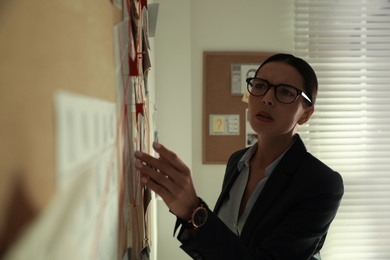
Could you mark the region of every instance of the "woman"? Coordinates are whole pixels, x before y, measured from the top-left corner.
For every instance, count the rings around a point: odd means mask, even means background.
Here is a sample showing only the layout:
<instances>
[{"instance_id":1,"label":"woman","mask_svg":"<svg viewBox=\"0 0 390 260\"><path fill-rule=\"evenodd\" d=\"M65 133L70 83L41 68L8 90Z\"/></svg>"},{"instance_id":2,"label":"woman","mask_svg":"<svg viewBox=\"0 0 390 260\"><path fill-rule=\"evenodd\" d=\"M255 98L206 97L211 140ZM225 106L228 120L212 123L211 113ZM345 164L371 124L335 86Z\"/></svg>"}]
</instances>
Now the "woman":
<instances>
[{"instance_id":1,"label":"woman","mask_svg":"<svg viewBox=\"0 0 390 260\"><path fill-rule=\"evenodd\" d=\"M221 192L213 212L196 194L188 167L173 153L157 142L152 145L161 158L157 159L137 151L134 156L138 159L136 166L142 174L142 182L161 196L171 212L177 216L176 230L181 225L178 238L182 243L181 248L195 259L320 259L320 250L323 246L328 229L335 216L343 194L343 182L341 176L316 158L307 151L299 135L295 133L296 127L307 122L314 111L318 83L315 72L304 60L288 54L276 54L267 59L257 70L254 78L247 79L249 93L248 110L250 124L258 136L257 144L233 153L228 162Z\"/></svg>"}]
</instances>

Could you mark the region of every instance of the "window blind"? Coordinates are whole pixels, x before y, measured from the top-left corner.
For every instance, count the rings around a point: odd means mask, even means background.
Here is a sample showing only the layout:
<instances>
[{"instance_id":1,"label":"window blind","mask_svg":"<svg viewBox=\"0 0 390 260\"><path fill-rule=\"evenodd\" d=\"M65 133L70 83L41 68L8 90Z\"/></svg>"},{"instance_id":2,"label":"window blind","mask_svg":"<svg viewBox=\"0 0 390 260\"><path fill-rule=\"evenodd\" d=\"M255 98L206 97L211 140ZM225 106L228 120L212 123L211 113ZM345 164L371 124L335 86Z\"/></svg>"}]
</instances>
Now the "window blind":
<instances>
[{"instance_id":1,"label":"window blind","mask_svg":"<svg viewBox=\"0 0 390 260\"><path fill-rule=\"evenodd\" d=\"M343 176L345 187L345 194L338 213L331 227L321 255L326 260L354 259L359 260L390 259L390 0L295 0L295 54L307 60L316 71L319 82L319 89L315 112L307 125L300 127L299 132L311 152L338 172Z\"/></svg>"}]
</instances>

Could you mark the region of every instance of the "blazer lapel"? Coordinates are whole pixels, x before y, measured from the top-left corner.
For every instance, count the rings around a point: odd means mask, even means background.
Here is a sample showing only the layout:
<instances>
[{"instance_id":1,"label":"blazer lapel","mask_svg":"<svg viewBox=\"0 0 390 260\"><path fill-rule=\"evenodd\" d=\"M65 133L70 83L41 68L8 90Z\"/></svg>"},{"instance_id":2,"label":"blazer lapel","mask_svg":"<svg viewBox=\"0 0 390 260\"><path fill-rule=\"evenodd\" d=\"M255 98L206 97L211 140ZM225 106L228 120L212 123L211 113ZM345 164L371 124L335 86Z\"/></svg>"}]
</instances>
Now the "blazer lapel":
<instances>
[{"instance_id":1,"label":"blazer lapel","mask_svg":"<svg viewBox=\"0 0 390 260\"><path fill-rule=\"evenodd\" d=\"M225 178L223 182L222 189L219 198L218 198L214 208L214 211L217 215L223 201L228 197L229 197L229 192L231 188L238 176L240 172L237 165L240 160L245 153L249 148L248 148L237 152L237 153L233 155L231 159L229 160L225 174Z\"/></svg>"},{"instance_id":2,"label":"blazer lapel","mask_svg":"<svg viewBox=\"0 0 390 260\"><path fill-rule=\"evenodd\" d=\"M298 135L293 145L286 153L267 181L266 184L261 192L254 205L251 212L248 217L242 231L241 235L241 239L246 243L249 239L257 224L272 205L281 192L289 182L300 162L303 157L304 153L306 153L306 149L302 141Z\"/></svg>"}]
</instances>

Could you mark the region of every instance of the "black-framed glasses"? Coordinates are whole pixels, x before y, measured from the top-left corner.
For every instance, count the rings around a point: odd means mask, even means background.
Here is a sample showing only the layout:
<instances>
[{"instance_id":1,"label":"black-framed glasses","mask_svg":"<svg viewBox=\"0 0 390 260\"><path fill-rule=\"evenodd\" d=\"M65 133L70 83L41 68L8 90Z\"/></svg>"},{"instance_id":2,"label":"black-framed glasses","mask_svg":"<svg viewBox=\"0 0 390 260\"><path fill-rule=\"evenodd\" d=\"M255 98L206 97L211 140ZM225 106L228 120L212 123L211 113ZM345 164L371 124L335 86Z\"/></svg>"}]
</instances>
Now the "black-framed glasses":
<instances>
[{"instance_id":1,"label":"black-framed glasses","mask_svg":"<svg viewBox=\"0 0 390 260\"><path fill-rule=\"evenodd\" d=\"M276 88L275 89L274 93L277 100L282 103L287 104L293 103L298 97L300 95L303 97L311 104L311 100L304 92L297 88L293 86L286 84L281 84L275 85L270 83L266 80L261 78L246 78L248 92L252 95L257 97L264 96L268 91L272 87Z\"/></svg>"}]
</instances>

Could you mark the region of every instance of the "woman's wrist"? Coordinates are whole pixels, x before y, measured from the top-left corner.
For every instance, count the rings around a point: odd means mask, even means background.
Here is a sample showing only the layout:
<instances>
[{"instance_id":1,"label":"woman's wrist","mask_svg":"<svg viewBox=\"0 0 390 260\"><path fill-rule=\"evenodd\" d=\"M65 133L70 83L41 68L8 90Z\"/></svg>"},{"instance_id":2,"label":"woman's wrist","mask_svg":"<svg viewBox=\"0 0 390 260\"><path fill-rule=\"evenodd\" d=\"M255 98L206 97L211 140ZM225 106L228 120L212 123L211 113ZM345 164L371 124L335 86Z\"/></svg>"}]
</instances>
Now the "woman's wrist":
<instances>
[{"instance_id":1,"label":"woman's wrist","mask_svg":"<svg viewBox=\"0 0 390 260\"><path fill-rule=\"evenodd\" d=\"M177 217L178 221L181 225L187 229L194 229L198 228L203 225L206 222L208 213L208 207L207 205L202 199L198 197L198 203L194 206L190 208L192 209L188 211L187 214L184 214L184 217L181 217L176 214L170 210L169 211Z\"/></svg>"}]
</instances>

